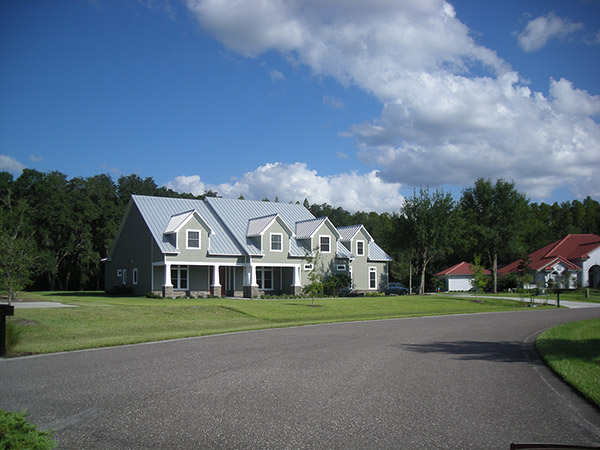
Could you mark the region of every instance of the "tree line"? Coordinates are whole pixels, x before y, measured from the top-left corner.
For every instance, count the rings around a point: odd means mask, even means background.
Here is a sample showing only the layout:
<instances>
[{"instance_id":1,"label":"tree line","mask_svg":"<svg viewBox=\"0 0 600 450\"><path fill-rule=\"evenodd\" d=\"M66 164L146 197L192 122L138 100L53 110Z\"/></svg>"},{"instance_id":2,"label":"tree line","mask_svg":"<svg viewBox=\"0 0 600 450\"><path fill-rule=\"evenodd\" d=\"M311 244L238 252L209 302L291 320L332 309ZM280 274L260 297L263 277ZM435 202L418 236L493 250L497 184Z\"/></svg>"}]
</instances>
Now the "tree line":
<instances>
[{"instance_id":1,"label":"tree line","mask_svg":"<svg viewBox=\"0 0 600 450\"><path fill-rule=\"evenodd\" d=\"M459 200L441 189L417 188L399 211L391 213L361 212L350 213L342 208L326 204L311 204L305 199L303 203L315 216L327 216L336 227L362 223L375 240L395 260L391 265L391 279L409 284L413 278L421 290L434 288L433 274L460 261L472 262L475 255L480 255L487 268L495 275L498 268L570 233L587 233L600 234L600 204L592 198L550 204L532 203L508 181L480 179L471 186L464 189ZM106 174L71 178L58 171L44 173L26 168L17 179L7 172L0 172L0 276L3 291L13 286L38 290L102 290L104 283L104 272L101 260L107 256L124 212L132 194L202 199L208 196L218 196L216 192L208 191L201 195L182 194L158 185L151 177L142 178L134 174L119 177L116 182Z\"/></svg>"}]
</instances>

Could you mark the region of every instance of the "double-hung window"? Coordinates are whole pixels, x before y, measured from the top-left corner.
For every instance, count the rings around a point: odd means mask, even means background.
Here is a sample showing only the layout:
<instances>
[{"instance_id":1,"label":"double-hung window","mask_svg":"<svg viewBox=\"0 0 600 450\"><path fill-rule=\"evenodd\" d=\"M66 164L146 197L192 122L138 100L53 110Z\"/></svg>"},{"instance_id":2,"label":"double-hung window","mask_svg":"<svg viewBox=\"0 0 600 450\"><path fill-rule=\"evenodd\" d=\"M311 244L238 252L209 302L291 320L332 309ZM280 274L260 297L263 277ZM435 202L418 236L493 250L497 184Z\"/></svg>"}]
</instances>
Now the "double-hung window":
<instances>
[{"instance_id":1,"label":"double-hung window","mask_svg":"<svg viewBox=\"0 0 600 450\"><path fill-rule=\"evenodd\" d=\"M357 256L364 256L364 241L357 241L356 244L356 248Z\"/></svg>"},{"instance_id":2,"label":"double-hung window","mask_svg":"<svg viewBox=\"0 0 600 450\"><path fill-rule=\"evenodd\" d=\"M188 266L171 266L171 283L175 290L188 290Z\"/></svg>"},{"instance_id":3,"label":"double-hung window","mask_svg":"<svg viewBox=\"0 0 600 450\"><path fill-rule=\"evenodd\" d=\"M377 287L377 271L376 267L369 267L369 289L376 289Z\"/></svg>"},{"instance_id":4,"label":"double-hung window","mask_svg":"<svg viewBox=\"0 0 600 450\"><path fill-rule=\"evenodd\" d=\"M270 247L271 251L277 252L281 252L283 249L283 235L280 233L271 233L270 236Z\"/></svg>"},{"instance_id":5,"label":"double-hung window","mask_svg":"<svg viewBox=\"0 0 600 450\"><path fill-rule=\"evenodd\" d=\"M200 249L200 231L198 230L187 230L187 239L186 248L191 249Z\"/></svg>"},{"instance_id":6,"label":"double-hung window","mask_svg":"<svg viewBox=\"0 0 600 450\"><path fill-rule=\"evenodd\" d=\"M320 249L321 253L330 253L331 249L330 240L330 236L324 235L326 236L320 236L319 241L320 239Z\"/></svg>"}]
</instances>

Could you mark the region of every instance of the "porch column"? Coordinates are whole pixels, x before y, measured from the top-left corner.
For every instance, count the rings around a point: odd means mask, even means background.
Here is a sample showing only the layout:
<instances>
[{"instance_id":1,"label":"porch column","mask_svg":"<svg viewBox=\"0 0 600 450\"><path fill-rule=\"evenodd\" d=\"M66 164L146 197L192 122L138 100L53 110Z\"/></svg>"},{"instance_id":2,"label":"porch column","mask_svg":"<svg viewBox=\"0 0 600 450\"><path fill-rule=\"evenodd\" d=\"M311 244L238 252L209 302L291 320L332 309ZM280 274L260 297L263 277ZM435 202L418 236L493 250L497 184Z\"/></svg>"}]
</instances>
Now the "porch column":
<instances>
[{"instance_id":1,"label":"porch column","mask_svg":"<svg viewBox=\"0 0 600 450\"><path fill-rule=\"evenodd\" d=\"M258 285L256 281L256 266L250 264L245 267L245 273L243 291L245 298L251 298L258 297L259 294L258 289Z\"/></svg>"},{"instance_id":2,"label":"porch column","mask_svg":"<svg viewBox=\"0 0 600 450\"><path fill-rule=\"evenodd\" d=\"M165 261L164 283L162 289L163 297L172 297L173 295L173 286L171 280L171 263Z\"/></svg>"},{"instance_id":3,"label":"porch column","mask_svg":"<svg viewBox=\"0 0 600 450\"><path fill-rule=\"evenodd\" d=\"M293 276L292 291L293 295L298 295L300 294L302 290L301 279L301 265L298 265L293 267Z\"/></svg>"},{"instance_id":4,"label":"porch column","mask_svg":"<svg viewBox=\"0 0 600 450\"><path fill-rule=\"evenodd\" d=\"M214 265L213 268L213 274L211 286L211 295L215 296L216 297L221 297L220 271L220 266L218 265Z\"/></svg>"}]
</instances>

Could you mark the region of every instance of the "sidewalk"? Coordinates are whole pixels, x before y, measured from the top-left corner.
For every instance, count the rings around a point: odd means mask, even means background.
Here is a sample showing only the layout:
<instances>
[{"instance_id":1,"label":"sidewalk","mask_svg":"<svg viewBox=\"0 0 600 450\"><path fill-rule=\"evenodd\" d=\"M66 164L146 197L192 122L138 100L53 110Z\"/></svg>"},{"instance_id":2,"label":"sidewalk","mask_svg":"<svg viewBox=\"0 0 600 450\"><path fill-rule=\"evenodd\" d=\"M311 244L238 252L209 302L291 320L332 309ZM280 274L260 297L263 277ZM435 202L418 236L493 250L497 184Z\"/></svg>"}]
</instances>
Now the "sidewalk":
<instances>
[{"instance_id":1,"label":"sidewalk","mask_svg":"<svg viewBox=\"0 0 600 450\"><path fill-rule=\"evenodd\" d=\"M78 307L74 305L66 305L61 303L55 302L45 302L27 301L23 302L15 301L11 303L16 309L46 308L61 308ZM8 304L4 302L3 304Z\"/></svg>"},{"instance_id":2,"label":"sidewalk","mask_svg":"<svg viewBox=\"0 0 600 450\"><path fill-rule=\"evenodd\" d=\"M572 309L583 308L587 308L600 307L600 303L586 302L580 302L564 300L560 300L560 306L563 307ZM519 298L511 297L492 296L480 295L479 298L506 299L506 300L521 301ZM540 298L535 298L534 301L535 304L546 304L546 299ZM556 297L548 300L547 305L556 306ZM471 294L462 294L459 296L463 297L476 298L476 296ZM529 297L524 300L527 303L529 303Z\"/></svg>"}]
</instances>

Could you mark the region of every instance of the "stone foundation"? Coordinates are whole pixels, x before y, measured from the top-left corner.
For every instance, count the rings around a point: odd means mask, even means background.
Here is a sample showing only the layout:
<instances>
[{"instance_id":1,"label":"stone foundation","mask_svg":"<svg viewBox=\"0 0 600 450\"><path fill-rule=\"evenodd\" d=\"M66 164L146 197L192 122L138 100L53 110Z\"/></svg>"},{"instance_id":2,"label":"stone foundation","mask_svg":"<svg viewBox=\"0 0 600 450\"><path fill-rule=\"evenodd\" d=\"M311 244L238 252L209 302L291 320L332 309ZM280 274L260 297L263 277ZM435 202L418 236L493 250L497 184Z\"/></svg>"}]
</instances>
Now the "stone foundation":
<instances>
[{"instance_id":1,"label":"stone foundation","mask_svg":"<svg viewBox=\"0 0 600 450\"><path fill-rule=\"evenodd\" d=\"M260 294L258 287L259 286L244 286L243 289L243 294L244 298L258 298Z\"/></svg>"}]
</instances>

